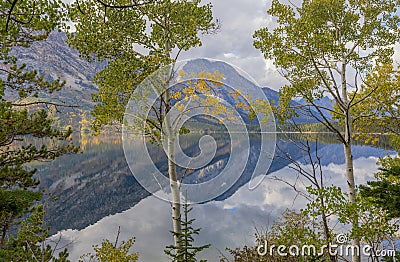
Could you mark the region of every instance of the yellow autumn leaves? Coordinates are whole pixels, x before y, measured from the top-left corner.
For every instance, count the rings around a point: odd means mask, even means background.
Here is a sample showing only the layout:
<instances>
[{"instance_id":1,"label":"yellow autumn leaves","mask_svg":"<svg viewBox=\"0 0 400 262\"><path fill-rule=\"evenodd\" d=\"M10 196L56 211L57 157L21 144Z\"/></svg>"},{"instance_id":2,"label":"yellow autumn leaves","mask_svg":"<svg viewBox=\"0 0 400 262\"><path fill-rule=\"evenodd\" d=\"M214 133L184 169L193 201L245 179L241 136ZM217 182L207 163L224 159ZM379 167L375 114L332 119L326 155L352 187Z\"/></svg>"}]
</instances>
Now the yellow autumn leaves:
<instances>
[{"instance_id":1,"label":"yellow autumn leaves","mask_svg":"<svg viewBox=\"0 0 400 262\"><path fill-rule=\"evenodd\" d=\"M236 115L234 116L236 109L242 109L243 111L252 112L251 106L246 102L247 98L239 90L229 91L228 92L220 90L217 88L225 85L223 81L224 75L218 71L210 72L202 71L198 73L192 73L188 74L183 70L178 71L179 79L188 79L184 82L184 86L171 94L171 98L176 100L175 108L183 113L187 113L190 112L189 102L197 101L196 108L201 108L205 114L217 118L221 124L226 120L233 121L238 120ZM220 92L226 92L226 94L231 96L235 102L235 104L231 105L222 98L223 94Z\"/></svg>"}]
</instances>

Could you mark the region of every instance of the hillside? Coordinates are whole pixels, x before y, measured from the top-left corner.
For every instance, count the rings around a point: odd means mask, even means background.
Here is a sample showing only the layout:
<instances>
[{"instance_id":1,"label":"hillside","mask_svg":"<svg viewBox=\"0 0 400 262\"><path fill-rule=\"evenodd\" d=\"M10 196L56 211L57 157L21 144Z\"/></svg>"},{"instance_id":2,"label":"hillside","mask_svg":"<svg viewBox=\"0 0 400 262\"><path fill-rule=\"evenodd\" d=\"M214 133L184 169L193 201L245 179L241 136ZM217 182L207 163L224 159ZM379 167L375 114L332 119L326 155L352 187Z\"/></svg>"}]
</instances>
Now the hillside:
<instances>
[{"instance_id":1,"label":"hillside","mask_svg":"<svg viewBox=\"0 0 400 262\"><path fill-rule=\"evenodd\" d=\"M28 69L35 69L48 80L52 80L58 77L66 81L66 85L62 91L54 93L50 98L64 102L70 105L78 106L82 109L90 109L94 106L91 98L91 94L97 91L97 87L92 83L95 73L103 68L105 64L97 63L90 63L80 57L78 51L70 48L66 42L66 36L63 32L54 31L49 36L47 40L33 43L29 48L19 47L12 49L11 54L17 57L20 64L25 63Z\"/></svg>"},{"instance_id":2,"label":"hillside","mask_svg":"<svg viewBox=\"0 0 400 262\"><path fill-rule=\"evenodd\" d=\"M71 105L78 106L83 110L89 110L93 108L93 103L91 99L91 95L96 92L97 88L92 82L94 77L97 72L104 68L105 63L91 63L80 57L78 51L71 48L66 42L66 37L65 33L54 31L50 35L46 41L36 42L32 44L29 48L18 47L13 49L11 53L18 58L19 63L25 63L28 69L35 69L49 80L55 79L59 77L67 82L63 90L52 95L51 98ZM201 71L206 71L213 72L217 70L225 76L224 78L227 85L234 87L239 85L244 86L255 86L250 82L230 65L221 61L213 61L202 59L196 59L189 62L185 67L185 71L197 73ZM267 87L262 88L269 101L278 101L279 97L278 92ZM298 122L310 122L310 119L298 118ZM224 97L229 101L230 97ZM44 93L43 96L48 96Z\"/></svg>"}]
</instances>

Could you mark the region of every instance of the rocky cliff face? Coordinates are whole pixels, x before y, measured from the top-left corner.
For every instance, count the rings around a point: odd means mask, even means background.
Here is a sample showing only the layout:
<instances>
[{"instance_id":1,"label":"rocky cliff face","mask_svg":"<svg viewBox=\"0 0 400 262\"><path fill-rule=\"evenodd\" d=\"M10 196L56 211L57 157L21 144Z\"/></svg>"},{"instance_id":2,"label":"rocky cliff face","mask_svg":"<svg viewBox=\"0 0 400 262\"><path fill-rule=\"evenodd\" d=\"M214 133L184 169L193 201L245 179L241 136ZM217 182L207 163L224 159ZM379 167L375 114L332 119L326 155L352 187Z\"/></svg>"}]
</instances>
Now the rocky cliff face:
<instances>
[{"instance_id":1,"label":"rocky cliff face","mask_svg":"<svg viewBox=\"0 0 400 262\"><path fill-rule=\"evenodd\" d=\"M92 82L96 73L104 68L106 63L97 62L91 63L79 56L79 52L71 48L66 42L67 38L66 33L55 31L51 33L46 41L35 42L28 48L17 47L12 50L11 54L16 56L21 64L25 63L28 69L35 69L49 80L60 78L66 81L66 85L63 90L52 95L51 98L59 100L75 106L78 105L81 109L88 110L93 107L91 96L98 89ZM239 85L242 86L254 87L254 84L246 79L243 75L230 65L226 63L218 61L213 62L205 59L197 59L191 61L185 65L184 69L188 72L192 72L197 73L203 71L214 72L216 69L224 75L224 82L229 86L234 87ZM262 89L269 100L275 103L279 98L278 92L264 86ZM331 107L331 103L327 97L323 101L325 106ZM297 118L297 122L313 122L309 119ZM225 97L228 102L233 98ZM299 103L304 103L304 101L299 101Z\"/></svg>"},{"instance_id":2,"label":"rocky cliff face","mask_svg":"<svg viewBox=\"0 0 400 262\"><path fill-rule=\"evenodd\" d=\"M17 57L20 64L26 64L28 69L32 70L35 69L48 80L53 80L59 77L67 82L63 90L52 95L51 97L71 105L78 105L83 109L90 109L93 105L90 95L98 89L92 82L96 72L104 68L105 63L90 63L80 57L78 52L70 47L66 42L66 37L65 33L54 31L49 36L47 40L33 43L29 48L18 47L12 49L11 54Z\"/></svg>"},{"instance_id":3,"label":"rocky cliff face","mask_svg":"<svg viewBox=\"0 0 400 262\"><path fill-rule=\"evenodd\" d=\"M53 31L49 36L47 40L33 43L29 48L18 47L13 49L11 53L18 58L19 63L25 63L28 69L35 69L49 80L60 78L66 81L66 85L62 91L58 92L52 96L55 99L59 99L73 104L82 106L85 109L90 109L93 105L90 95L98 89L92 82L96 72L102 70L106 64L98 62L91 63L79 56L79 51L72 49L66 42L67 38L64 32ZM232 66L222 62L216 62L212 63L203 59L197 59L189 63L185 68L191 72L210 71L218 70L225 75L225 79L229 79L228 84L232 86L239 85L253 85L239 74ZM277 96L277 92L268 88L263 88L269 99L276 100Z\"/></svg>"}]
</instances>

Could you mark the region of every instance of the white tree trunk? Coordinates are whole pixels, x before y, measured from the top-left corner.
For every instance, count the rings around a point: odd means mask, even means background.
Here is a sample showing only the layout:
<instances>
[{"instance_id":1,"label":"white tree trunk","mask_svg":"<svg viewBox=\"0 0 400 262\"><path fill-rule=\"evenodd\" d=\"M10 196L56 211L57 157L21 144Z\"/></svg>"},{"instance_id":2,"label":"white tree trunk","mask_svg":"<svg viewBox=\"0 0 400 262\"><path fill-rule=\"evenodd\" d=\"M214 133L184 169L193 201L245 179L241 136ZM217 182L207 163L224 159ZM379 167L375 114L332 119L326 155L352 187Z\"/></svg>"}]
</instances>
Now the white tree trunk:
<instances>
[{"instance_id":1,"label":"white tree trunk","mask_svg":"<svg viewBox=\"0 0 400 262\"><path fill-rule=\"evenodd\" d=\"M345 158L346 166L346 173L348 189L349 198L349 202L354 203L356 202L355 182L353 167L353 162L352 149L351 144L345 144L344 147Z\"/></svg>"},{"instance_id":2,"label":"white tree trunk","mask_svg":"<svg viewBox=\"0 0 400 262\"><path fill-rule=\"evenodd\" d=\"M168 170L170 182L170 186L172 197L172 201L171 205L172 211L173 227L173 231L178 234L181 234L181 225L180 221L181 217L180 191L177 177L175 160L174 153L175 155L174 148L174 138L168 138ZM179 241L179 237L174 233L174 244L176 248L180 247Z\"/></svg>"},{"instance_id":3,"label":"white tree trunk","mask_svg":"<svg viewBox=\"0 0 400 262\"><path fill-rule=\"evenodd\" d=\"M181 223L180 224L181 215L180 190L177 176L175 160L175 149L174 151L175 137L176 133L171 124L170 116L168 113L170 106L170 93L167 87L166 94L167 108L166 112L165 121L166 128L165 132L167 143L168 170L172 200L171 207L173 224L174 240L174 244L176 249L180 248L179 237L177 234L182 234Z\"/></svg>"},{"instance_id":4,"label":"white tree trunk","mask_svg":"<svg viewBox=\"0 0 400 262\"><path fill-rule=\"evenodd\" d=\"M346 176L348 189L349 203L356 203L356 194L355 187L356 187L354 174L354 170L352 150L352 133L353 121L350 110L350 103L348 97L347 84L346 75L347 69L346 71L347 63L346 58L344 58L342 62L342 70L341 74L342 86L342 98L345 105L343 109L343 113L345 114L345 137L344 148L346 171ZM352 255L352 262L360 262L360 242L357 236L351 240L351 244L357 248L359 252ZM358 227L358 219L359 218L355 217L352 222L352 228Z\"/></svg>"},{"instance_id":5,"label":"white tree trunk","mask_svg":"<svg viewBox=\"0 0 400 262\"><path fill-rule=\"evenodd\" d=\"M345 143L344 148L346 163L346 173L348 189L349 201L350 203L354 203L356 202L355 181L353 167L353 160L351 144L346 144ZM353 254L352 257L352 261L355 262L360 262L360 241L358 237L356 237L351 240L351 245L357 247L358 247L359 254ZM352 222L352 227L358 227L358 221L357 216Z\"/></svg>"}]
</instances>

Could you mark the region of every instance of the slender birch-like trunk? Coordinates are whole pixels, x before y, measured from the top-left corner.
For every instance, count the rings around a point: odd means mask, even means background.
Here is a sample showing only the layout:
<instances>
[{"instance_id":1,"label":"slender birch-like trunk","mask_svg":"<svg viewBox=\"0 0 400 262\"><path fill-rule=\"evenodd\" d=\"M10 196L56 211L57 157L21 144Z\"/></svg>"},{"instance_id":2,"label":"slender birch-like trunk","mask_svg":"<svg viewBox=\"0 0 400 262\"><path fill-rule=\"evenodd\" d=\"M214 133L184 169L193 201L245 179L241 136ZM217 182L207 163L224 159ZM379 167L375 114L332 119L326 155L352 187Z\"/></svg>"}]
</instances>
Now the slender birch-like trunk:
<instances>
[{"instance_id":1,"label":"slender birch-like trunk","mask_svg":"<svg viewBox=\"0 0 400 262\"><path fill-rule=\"evenodd\" d=\"M345 117L345 123L344 121L345 129L345 142L343 143L344 147L345 162L346 168L346 176L348 189L349 203L356 203L356 194L355 187L356 187L354 174L354 170L352 150L352 130L353 122L350 110L350 102L348 98L347 84L346 77L346 70L347 62L345 57L342 62L342 70L341 74L342 86L342 98L345 105L344 111ZM360 241L358 237L354 237L351 241L351 244L356 247L356 250L358 250L358 254L352 254L352 262L360 262ZM352 228L358 227L358 220L357 215L352 222Z\"/></svg>"},{"instance_id":2,"label":"slender birch-like trunk","mask_svg":"<svg viewBox=\"0 0 400 262\"><path fill-rule=\"evenodd\" d=\"M177 175L176 169L175 158L175 152L174 147L175 139L174 134L169 133L167 139L168 171L169 176L170 186L172 197L172 201L171 206L172 210L173 228L174 233L175 231L174 238L174 243L177 250L180 246L178 234L182 233L181 232L181 222L180 224L181 214L180 191ZM167 126L168 132L173 131Z\"/></svg>"},{"instance_id":3,"label":"slender birch-like trunk","mask_svg":"<svg viewBox=\"0 0 400 262\"><path fill-rule=\"evenodd\" d=\"M168 168L168 172L172 197L171 209L172 215L173 224L174 240L174 245L176 249L180 249L179 236L182 232L180 221L181 217L180 189L177 175L175 159L175 149L174 151L176 133L172 125L170 116L168 113L170 110L170 99L171 101L170 93L167 86L165 96L166 105L165 126L165 131L167 146Z\"/></svg>"},{"instance_id":4,"label":"slender birch-like trunk","mask_svg":"<svg viewBox=\"0 0 400 262\"><path fill-rule=\"evenodd\" d=\"M167 146L168 170L169 180L171 193L172 197L171 208L173 227L174 237L174 245L176 250L180 249L179 236L182 232L180 221L181 217L180 189L177 175L175 159L175 152L174 148L175 140L176 133L172 125L170 115L168 114L171 108L171 98L169 88L170 81L169 83L170 76L167 76L167 80L165 88L165 127L165 131ZM171 50L169 34L168 29L168 24L166 20L164 25L165 33L165 52L170 55Z\"/></svg>"}]
</instances>

